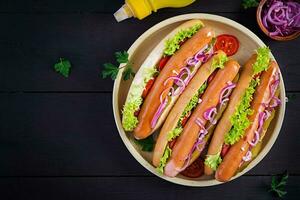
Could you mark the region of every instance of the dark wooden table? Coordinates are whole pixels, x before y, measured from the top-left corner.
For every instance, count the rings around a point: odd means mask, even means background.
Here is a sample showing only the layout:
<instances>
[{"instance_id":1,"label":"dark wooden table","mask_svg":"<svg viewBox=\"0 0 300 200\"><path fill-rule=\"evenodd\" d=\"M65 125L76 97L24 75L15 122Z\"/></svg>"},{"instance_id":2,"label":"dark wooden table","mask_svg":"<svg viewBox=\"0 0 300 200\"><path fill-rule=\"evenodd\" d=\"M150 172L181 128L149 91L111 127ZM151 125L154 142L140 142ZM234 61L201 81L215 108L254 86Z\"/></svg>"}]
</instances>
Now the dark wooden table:
<instances>
[{"instance_id":1,"label":"dark wooden table","mask_svg":"<svg viewBox=\"0 0 300 200\"><path fill-rule=\"evenodd\" d=\"M268 191L272 175L288 170L290 174L288 182L286 199L299 199L297 193L300 188L300 179L299 122L300 106L298 102L300 89L299 79L300 71L300 40L285 42L276 42L269 39L259 30L255 20L255 9L245 10L241 9L240 0L225 1L221 0L199 0L191 6L180 9L164 9L141 21L133 19L117 23L112 14L123 4L122 0L55 0L47 1L29 0L25 1L1 0L0 5L0 121L0 198L4 200L9 199L27 199L31 200L52 199L163 199L275 199ZM138 36L155 24L167 18L181 14L195 12L212 13L233 19L249 28L263 40L272 50L280 65L286 86L287 93L290 97L283 126L277 141L270 152L259 165L242 177L227 184L205 188L193 188L176 185L165 181L153 175L141 166L129 153L119 137L113 118L111 101L113 81L100 79L101 66L104 62L112 61L115 51L128 49ZM53 71L53 65L61 57L69 58L73 66L70 77L66 79Z\"/></svg>"}]
</instances>

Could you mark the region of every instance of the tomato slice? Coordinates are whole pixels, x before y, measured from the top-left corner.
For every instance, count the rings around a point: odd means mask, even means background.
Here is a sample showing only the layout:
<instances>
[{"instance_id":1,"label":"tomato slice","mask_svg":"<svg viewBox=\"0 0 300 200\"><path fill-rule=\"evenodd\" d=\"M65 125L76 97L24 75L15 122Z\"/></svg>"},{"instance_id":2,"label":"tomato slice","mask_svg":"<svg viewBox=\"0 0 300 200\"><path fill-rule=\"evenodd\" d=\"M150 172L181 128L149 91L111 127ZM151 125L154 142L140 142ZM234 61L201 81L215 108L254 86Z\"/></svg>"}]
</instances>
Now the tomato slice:
<instances>
[{"instance_id":1,"label":"tomato slice","mask_svg":"<svg viewBox=\"0 0 300 200\"><path fill-rule=\"evenodd\" d=\"M181 122L182 126L183 127L184 127L188 120L191 114L191 112L190 112L185 116L184 117Z\"/></svg>"},{"instance_id":2,"label":"tomato slice","mask_svg":"<svg viewBox=\"0 0 300 200\"><path fill-rule=\"evenodd\" d=\"M167 144L170 146L168 147L172 149L174 146L177 140L177 137L175 138Z\"/></svg>"},{"instance_id":3,"label":"tomato slice","mask_svg":"<svg viewBox=\"0 0 300 200\"><path fill-rule=\"evenodd\" d=\"M140 109L134 112L134 116L137 117L139 115L140 111Z\"/></svg>"},{"instance_id":4,"label":"tomato slice","mask_svg":"<svg viewBox=\"0 0 300 200\"><path fill-rule=\"evenodd\" d=\"M145 99L154 83L155 79L156 78L153 78L149 80L146 85L144 91L143 89L142 98Z\"/></svg>"},{"instance_id":5,"label":"tomato slice","mask_svg":"<svg viewBox=\"0 0 300 200\"><path fill-rule=\"evenodd\" d=\"M192 178L196 178L202 176L204 173L204 163L202 159L200 158L197 159L189 166L183 171L180 173L184 176Z\"/></svg>"},{"instance_id":6,"label":"tomato slice","mask_svg":"<svg viewBox=\"0 0 300 200\"><path fill-rule=\"evenodd\" d=\"M223 159L229 150L230 149L230 145L224 144L223 144L221 152L221 158Z\"/></svg>"},{"instance_id":7,"label":"tomato slice","mask_svg":"<svg viewBox=\"0 0 300 200\"><path fill-rule=\"evenodd\" d=\"M208 81L209 84L214 78L217 72L217 70L216 70L209 76Z\"/></svg>"},{"instance_id":8,"label":"tomato slice","mask_svg":"<svg viewBox=\"0 0 300 200\"><path fill-rule=\"evenodd\" d=\"M164 56L164 58L163 56L159 62L158 67L159 72L160 71L162 71L162 70L170 58L172 56Z\"/></svg>"},{"instance_id":9,"label":"tomato slice","mask_svg":"<svg viewBox=\"0 0 300 200\"><path fill-rule=\"evenodd\" d=\"M235 36L226 34L222 34L222 35L217 36L215 45L214 46L215 51L219 50L223 50L227 55L227 56L231 56L235 54L238 50L239 46L239 42L237 38Z\"/></svg>"}]
</instances>

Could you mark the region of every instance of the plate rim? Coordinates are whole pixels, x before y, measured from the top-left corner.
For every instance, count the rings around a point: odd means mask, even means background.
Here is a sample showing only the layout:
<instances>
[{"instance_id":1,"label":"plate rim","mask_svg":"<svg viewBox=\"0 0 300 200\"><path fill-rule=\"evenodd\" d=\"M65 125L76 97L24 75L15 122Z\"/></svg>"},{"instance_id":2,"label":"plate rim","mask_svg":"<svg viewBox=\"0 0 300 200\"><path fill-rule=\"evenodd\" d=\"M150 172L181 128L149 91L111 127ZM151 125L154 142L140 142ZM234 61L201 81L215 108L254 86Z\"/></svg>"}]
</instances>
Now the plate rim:
<instances>
[{"instance_id":1,"label":"plate rim","mask_svg":"<svg viewBox=\"0 0 300 200\"><path fill-rule=\"evenodd\" d=\"M121 80L121 73L120 72L114 82L113 91L113 96L112 100L114 119L120 136L127 149L134 158L145 168L153 174L167 181L177 184L186 186L199 187L203 187L217 185L222 184L225 182L220 182L214 179L212 180L188 180L176 177L172 178L159 174L151 164L143 158L143 157L134 147L130 142L126 135L126 132L122 129L121 123L116 122L121 122L120 117L118 101L118 88L120 84ZM127 52L129 53L129 59L132 54L137 47L150 35L154 33L160 29L166 26L177 22L184 21L192 19L200 19L206 20L217 21L232 27L239 30L251 38L260 46L267 46L263 41L250 30L244 26L235 21L225 17L217 15L212 14L200 13L193 13L189 14L185 14L172 17L164 20L156 24L150 28L145 31L130 47ZM280 95L282 102L282 104L278 114L278 119L277 123L274 128L274 132L267 143L263 149L251 163L242 171L238 173L229 181L224 183L232 181L246 173L260 163L274 145L277 138L280 132L285 114L286 104L285 98L286 98L285 88L283 78L280 72L280 77L282 81L280 81ZM275 58L271 52L271 57L277 62Z\"/></svg>"}]
</instances>

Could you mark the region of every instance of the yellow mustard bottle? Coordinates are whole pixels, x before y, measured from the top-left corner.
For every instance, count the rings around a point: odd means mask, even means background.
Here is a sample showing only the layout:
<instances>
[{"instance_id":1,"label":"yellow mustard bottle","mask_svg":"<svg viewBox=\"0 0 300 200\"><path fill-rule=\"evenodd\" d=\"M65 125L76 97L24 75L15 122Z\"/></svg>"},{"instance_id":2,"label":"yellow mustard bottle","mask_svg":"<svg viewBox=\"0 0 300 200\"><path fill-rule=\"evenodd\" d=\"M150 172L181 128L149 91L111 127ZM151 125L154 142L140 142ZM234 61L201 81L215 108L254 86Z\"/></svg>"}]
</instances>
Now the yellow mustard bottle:
<instances>
[{"instance_id":1,"label":"yellow mustard bottle","mask_svg":"<svg viewBox=\"0 0 300 200\"><path fill-rule=\"evenodd\" d=\"M158 9L168 7L178 8L179 7L184 7L191 4L192 3L196 1L194 0L125 0L125 4L117 11L114 13L115 19L119 22L131 17L135 17L141 20L152 13L153 10L155 13Z\"/></svg>"}]
</instances>

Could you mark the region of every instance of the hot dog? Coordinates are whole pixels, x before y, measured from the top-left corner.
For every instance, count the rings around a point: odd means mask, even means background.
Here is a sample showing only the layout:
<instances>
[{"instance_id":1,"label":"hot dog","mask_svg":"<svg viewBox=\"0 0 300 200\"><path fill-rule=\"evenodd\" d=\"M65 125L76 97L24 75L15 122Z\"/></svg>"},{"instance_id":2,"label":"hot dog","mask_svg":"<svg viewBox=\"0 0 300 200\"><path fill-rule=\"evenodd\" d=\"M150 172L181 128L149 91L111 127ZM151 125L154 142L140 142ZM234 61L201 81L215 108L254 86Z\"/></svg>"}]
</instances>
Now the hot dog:
<instances>
[{"instance_id":1,"label":"hot dog","mask_svg":"<svg viewBox=\"0 0 300 200\"><path fill-rule=\"evenodd\" d=\"M251 101L252 103L254 93L259 82L261 74L268 68L270 60L270 51L267 47L263 47L258 49L256 54L252 55L250 59L248 60L241 73L241 75L236 87L233 92L230 98L228 106L225 111L215 130L215 132L210 143L207 154L205 160L205 174L210 175L215 171L225 155L228 149L242 138L247 128L251 123L248 117L252 111L250 107Z\"/></svg>"},{"instance_id":2,"label":"hot dog","mask_svg":"<svg viewBox=\"0 0 300 200\"><path fill-rule=\"evenodd\" d=\"M161 164L160 168L162 168L165 163L161 163L161 159L163 155L166 150L168 143L175 139L180 133L183 127L184 120L191 113L193 108L197 105L199 97L201 92L200 89L204 91L207 84L208 80L212 73L214 73L217 68L222 68L227 60L226 54L222 51L217 51L208 62L202 65L195 75L179 98L170 112L161 130L155 146L153 157L153 165L157 167ZM164 169L160 169L161 173Z\"/></svg>"},{"instance_id":3,"label":"hot dog","mask_svg":"<svg viewBox=\"0 0 300 200\"><path fill-rule=\"evenodd\" d=\"M277 82L279 77L278 73L278 67L276 62L272 61L269 66L267 71L262 72L260 83L255 91L254 98L251 104L251 108L254 112L249 116L249 120L251 124L246 130L244 135L242 139L241 139L231 147L218 168L215 175L215 178L220 181L228 181L236 172L244 159L247 158L247 162L251 155L247 155L252 144L255 136L257 133L258 135L263 127L263 122L267 119L265 110L269 108L270 104L272 101L275 93L274 93L277 88L274 88L274 82L276 82L276 87L278 86Z\"/></svg>"},{"instance_id":4,"label":"hot dog","mask_svg":"<svg viewBox=\"0 0 300 200\"><path fill-rule=\"evenodd\" d=\"M178 138L172 150L170 158L165 167L165 175L172 177L176 176L179 172L189 164L189 158L197 147L202 141L207 131L204 126L205 126L208 120L212 120L212 111L215 109L219 102L221 94L224 88L226 88L230 83L234 79L238 72L240 67L236 61L231 60L225 63L225 67L223 69L219 69L217 73L211 83L209 84L202 97L202 102L198 104L191 116L184 127L182 132Z\"/></svg>"},{"instance_id":5,"label":"hot dog","mask_svg":"<svg viewBox=\"0 0 300 200\"><path fill-rule=\"evenodd\" d=\"M166 116L161 115L163 110L167 114L171 108L181 92L183 91L179 91L185 89L185 84L182 80L177 77L176 73L179 73L184 67L188 65L188 59L196 56L199 52L208 47L207 45L211 42L214 35L214 33L211 28L205 27L198 31L192 38L185 42L179 50L172 56L163 69L157 78L142 106L138 118L139 122L133 133L136 139L142 139L148 137L153 131L156 125L159 124L160 125L164 120ZM179 86L179 90L178 94L174 91L170 93L171 88L174 88L174 80L176 80L177 84L175 87Z\"/></svg>"},{"instance_id":6,"label":"hot dog","mask_svg":"<svg viewBox=\"0 0 300 200\"><path fill-rule=\"evenodd\" d=\"M125 131L133 131L139 122L138 118L138 114L141 107L151 88L155 81L157 75L160 74L166 63L181 46L181 43L189 39L203 27L203 23L199 20L191 20L184 23L175 29L162 40L152 51L141 66L136 74L134 79L130 87L122 112L122 125ZM154 130L158 127L158 123ZM198 69L196 65L195 70Z\"/></svg>"},{"instance_id":7,"label":"hot dog","mask_svg":"<svg viewBox=\"0 0 300 200\"><path fill-rule=\"evenodd\" d=\"M225 134L229 132L232 126L231 121L230 123L230 118L234 113L236 109L236 106L241 100L252 79L253 71L253 67L252 67L256 60L257 56L255 53L247 62L245 66L244 66L240 75L240 77L239 81L230 98L229 104L224 112L223 116L220 120L216 127L210 143L209 146L208 150L207 155L219 155L221 151L224 140ZM210 175L214 172L212 168L207 163L205 166L205 173L206 175Z\"/></svg>"}]
</instances>

